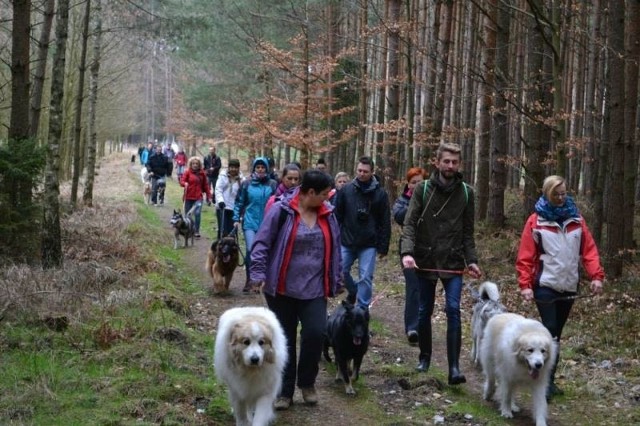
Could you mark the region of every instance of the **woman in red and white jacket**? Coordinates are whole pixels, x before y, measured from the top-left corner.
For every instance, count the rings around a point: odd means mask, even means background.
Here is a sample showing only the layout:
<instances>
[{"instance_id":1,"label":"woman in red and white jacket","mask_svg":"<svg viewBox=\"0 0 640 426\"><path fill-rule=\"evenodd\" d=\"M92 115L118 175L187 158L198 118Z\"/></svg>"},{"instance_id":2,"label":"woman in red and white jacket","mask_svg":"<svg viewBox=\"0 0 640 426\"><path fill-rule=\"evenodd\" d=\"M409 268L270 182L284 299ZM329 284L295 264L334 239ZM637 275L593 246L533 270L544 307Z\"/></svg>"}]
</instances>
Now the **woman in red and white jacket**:
<instances>
[{"instance_id":1,"label":"woman in red and white jacket","mask_svg":"<svg viewBox=\"0 0 640 426\"><path fill-rule=\"evenodd\" d=\"M579 267L581 262L591 281L590 290L593 295L601 294L604 274L595 242L572 197L567 194L566 183L564 177L553 175L544 180L542 190L543 194L536 203L534 212L526 221L522 234L516 264L516 268L521 295L525 301L535 300L542 323L559 343L563 328L568 318L574 300L571 296L577 295L579 280ZM562 393L555 384L555 372L560 352L559 350L547 390L547 399Z\"/></svg>"},{"instance_id":2,"label":"woman in red and white jacket","mask_svg":"<svg viewBox=\"0 0 640 426\"><path fill-rule=\"evenodd\" d=\"M211 201L211 194L206 175L202 167L202 163L199 157L194 156L189 159L187 169L180 180L180 185L185 188L183 197L185 214L191 210L195 205L194 213L195 223L195 237L200 238L200 229L202 205L203 201L203 194L205 194L207 204L210 205Z\"/></svg>"}]
</instances>

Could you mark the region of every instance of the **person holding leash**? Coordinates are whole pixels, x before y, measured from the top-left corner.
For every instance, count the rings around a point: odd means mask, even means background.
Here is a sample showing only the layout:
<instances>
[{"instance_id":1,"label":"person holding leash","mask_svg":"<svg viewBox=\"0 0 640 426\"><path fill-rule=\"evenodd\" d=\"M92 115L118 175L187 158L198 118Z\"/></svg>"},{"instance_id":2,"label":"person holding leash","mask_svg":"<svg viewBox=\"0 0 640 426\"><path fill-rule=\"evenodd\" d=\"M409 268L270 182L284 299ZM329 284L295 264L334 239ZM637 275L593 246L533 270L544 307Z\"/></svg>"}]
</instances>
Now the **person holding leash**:
<instances>
[{"instance_id":1,"label":"person holding leash","mask_svg":"<svg viewBox=\"0 0 640 426\"><path fill-rule=\"evenodd\" d=\"M447 332L448 384L453 385L465 383L467 378L459 370L459 359L461 348L461 327L460 304L463 281L462 277L465 272L475 278L479 278L481 273L476 252L474 234L474 222L475 206L473 189L465 183L459 170L461 162L461 147L450 142L439 145L436 155L436 169L429 179L417 184L407 210L400 243L400 250L403 268L416 270L420 297L418 327L419 363L415 370L425 373L429 369L432 351L432 335L431 318L434 307L436 286L438 279L442 281L445 292L445 308L447 319Z\"/></svg>"},{"instance_id":2,"label":"person holding leash","mask_svg":"<svg viewBox=\"0 0 640 426\"><path fill-rule=\"evenodd\" d=\"M180 184L184 189L184 213L188 212L195 205L194 215L195 223L195 238L200 238L200 230L203 196L205 193L207 205L211 205L211 194L206 175L202 167L201 161L199 157L195 156L189 159L188 163L188 167L182 176Z\"/></svg>"},{"instance_id":3,"label":"person holding leash","mask_svg":"<svg viewBox=\"0 0 640 426\"><path fill-rule=\"evenodd\" d=\"M567 194L566 182L562 176L553 175L547 177L543 182L542 195L535 204L535 212L530 215L525 224L522 233L516 263L516 269L521 296L526 301L535 301L543 324L559 344L562 333L578 291L580 261L591 280L590 291L592 295L598 295L602 293L604 274L595 242L572 197ZM560 354L558 350L546 394L548 400L563 393L555 383L555 374Z\"/></svg>"},{"instance_id":4,"label":"person holding leash","mask_svg":"<svg viewBox=\"0 0 640 426\"><path fill-rule=\"evenodd\" d=\"M327 298L336 296L343 290L343 279L340 267L341 260L340 247L340 230L330 204L325 202L332 187L332 178L324 172L312 169L304 173L300 187L291 194L287 194L268 211L257 233L251 253L250 277L254 288L261 288L269 308L275 313L283 328L286 336L289 360L283 373L283 382L279 397L274 404L277 410L287 410L292 402L296 384L300 388L305 405L315 405L318 401L315 385L326 330L327 316ZM296 357L297 323L301 324L299 357Z\"/></svg>"},{"instance_id":5,"label":"person holding leash","mask_svg":"<svg viewBox=\"0 0 640 426\"><path fill-rule=\"evenodd\" d=\"M218 222L218 240L225 236L229 235L233 230L233 212L236 198L241 186L241 183L244 178L240 169L240 161L237 159L230 159L228 162L228 168L221 171L217 181L215 189L216 211Z\"/></svg>"}]
</instances>

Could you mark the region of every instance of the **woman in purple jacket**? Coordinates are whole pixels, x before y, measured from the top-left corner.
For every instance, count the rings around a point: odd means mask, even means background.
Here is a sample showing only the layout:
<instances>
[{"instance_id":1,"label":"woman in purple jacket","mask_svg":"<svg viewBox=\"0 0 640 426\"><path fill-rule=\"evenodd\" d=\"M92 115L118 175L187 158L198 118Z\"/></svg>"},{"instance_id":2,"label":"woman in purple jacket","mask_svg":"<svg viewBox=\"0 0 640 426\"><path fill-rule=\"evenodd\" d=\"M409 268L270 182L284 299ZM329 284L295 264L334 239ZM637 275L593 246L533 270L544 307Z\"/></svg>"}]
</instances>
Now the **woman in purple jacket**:
<instances>
[{"instance_id":1,"label":"woman in purple jacket","mask_svg":"<svg viewBox=\"0 0 640 426\"><path fill-rule=\"evenodd\" d=\"M318 170L308 170L303 176L300 188L274 205L267 213L257 233L251 253L250 277L252 282L262 287L269 308L275 313L285 332L289 356L289 361L283 373L282 389L274 407L279 410L288 409L292 402L296 384L300 388L305 405L314 405L318 402L315 386L326 326L328 297L334 297L343 290L341 267L339 226L332 212L333 208L326 200L332 187L332 177ZM301 325L301 341L299 358L296 363L296 342L298 321Z\"/></svg>"}]
</instances>

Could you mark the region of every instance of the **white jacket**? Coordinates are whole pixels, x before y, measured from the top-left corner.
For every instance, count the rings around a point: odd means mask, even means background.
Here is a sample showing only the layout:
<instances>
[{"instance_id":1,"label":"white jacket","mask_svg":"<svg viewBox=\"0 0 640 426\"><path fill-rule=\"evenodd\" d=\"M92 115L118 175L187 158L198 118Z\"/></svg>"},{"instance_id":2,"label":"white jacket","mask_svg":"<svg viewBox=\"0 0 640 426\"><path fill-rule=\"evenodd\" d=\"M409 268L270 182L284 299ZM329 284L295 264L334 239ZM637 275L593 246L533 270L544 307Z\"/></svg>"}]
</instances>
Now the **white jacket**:
<instances>
[{"instance_id":1,"label":"white jacket","mask_svg":"<svg viewBox=\"0 0 640 426\"><path fill-rule=\"evenodd\" d=\"M225 202L225 210L233 210L234 208L236 197L240 188L242 180L244 179L241 170L235 180L230 181L227 169L223 169L218 177L215 189L215 201L216 205L221 202Z\"/></svg>"}]
</instances>

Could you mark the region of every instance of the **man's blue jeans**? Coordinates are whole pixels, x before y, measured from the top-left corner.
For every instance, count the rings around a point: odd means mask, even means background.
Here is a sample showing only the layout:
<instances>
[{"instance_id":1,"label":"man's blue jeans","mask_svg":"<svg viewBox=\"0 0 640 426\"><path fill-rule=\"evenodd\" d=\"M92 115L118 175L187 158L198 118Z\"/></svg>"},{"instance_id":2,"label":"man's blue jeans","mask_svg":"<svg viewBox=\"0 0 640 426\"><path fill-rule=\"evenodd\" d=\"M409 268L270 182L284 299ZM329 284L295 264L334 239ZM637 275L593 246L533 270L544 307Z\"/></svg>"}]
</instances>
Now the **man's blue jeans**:
<instances>
[{"instance_id":1,"label":"man's blue jeans","mask_svg":"<svg viewBox=\"0 0 640 426\"><path fill-rule=\"evenodd\" d=\"M460 308L461 293L463 285L462 276L457 274L451 278L441 279L445 290L445 310L447 318L447 325L449 330L459 329L461 327ZM419 328L424 329L425 325L429 323L434 310L435 294L437 283L437 279L427 279L418 274L419 290L420 301L419 308Z\"/></svg>"},{"instance_id":2,"label":"man's blue jeans","mask_svg":"<svg viewBox=\"0 0 640 426\"><path fill-rule=\"evenodd\" d=\"M341 251L343 266L342 270L346 288L350 295L356 295L357 304L367 310L372 300L373 286L373 276L375 269L377 252L375 247L359 248L353 248L341 246ZM356 260L358 260L358 281L355 281L351 275L351 269Z\"/></svg>"}]
</instances>

